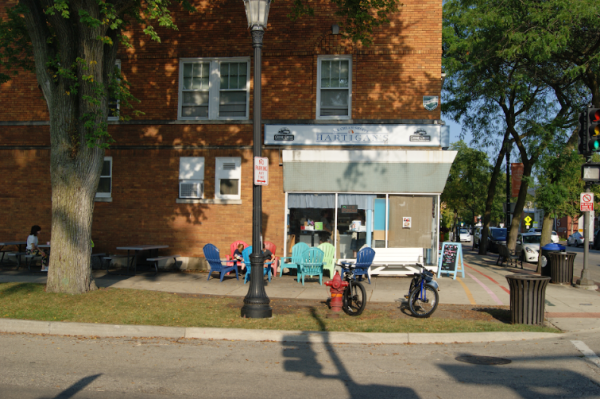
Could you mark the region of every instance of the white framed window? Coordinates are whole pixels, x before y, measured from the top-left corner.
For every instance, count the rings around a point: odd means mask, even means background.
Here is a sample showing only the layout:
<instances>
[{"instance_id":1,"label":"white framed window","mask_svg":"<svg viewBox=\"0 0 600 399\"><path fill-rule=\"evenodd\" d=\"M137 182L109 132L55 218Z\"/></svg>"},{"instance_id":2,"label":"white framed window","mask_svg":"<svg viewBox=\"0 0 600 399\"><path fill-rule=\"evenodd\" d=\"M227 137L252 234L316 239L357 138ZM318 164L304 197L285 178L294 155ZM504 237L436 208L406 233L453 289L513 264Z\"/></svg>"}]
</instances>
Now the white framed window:
<instances>
[{"instance_id":1,"label":"white framed window","mask_svg":"<svg viewBox=\"0 0 600 399\"><path fill-rule=\"evenodd\" d=\"M249 113L250 64L248 57L237 57L233 58L180 58L179 73L179 90L178 119L187 120L248 119Z\"/></svg>"},{"instance_id":2,"label":"white framed window","mask_svg":"<svg viewBox=\"0 0 600 399\"><path fill-rule=\"evenodd\" d=\"M215 178L215 198L220 199L241 199L241 157L216 157Z\"/></svg>"},{"instance_id":3,"label":"white framed window","mask_svg":"<svg viewBox=\"0 0 600 399\"><path fill-rule=\"evenodd\" d=\"M204 157L180 157L179 180L179 198L192 199L200 199L204 197L204 169L205 161Z\"/></svg>"},{"instance_id":4,"label":"white framed window","mask_svg":"<svg viewBox=\"0 0 600 399\"><path fill-rule=\"evenodd\" d=\"M317 80L317 119L351 119L352 81L352 56L338 56L328 55L318 57Z\"/></svg>"},{"instance_id":5,"label":"white framed window","mask_svg":"<svg viewBox=\"0 0 600 399\"><path fill-rule=\"evenodd\" d=\"M104 159L100 178L95 197L99 198L110 198L112 194L112 157L106 156Z\"/></svg>"},{"instance_id":6,"label":"white framed window","mask_svg":"<svg viewBox=\"0 0 600 399\"><path fill-rule=\"evenodd\" d=\"M119 119L120 105L120 101L115 98L111 96L109 96L108 103L108 118L106 118L110 121L118 121ZM121 71L121 62L120 60L116 60L115 65L116 68L120 71Z\"/></svg>"}]
</instances>

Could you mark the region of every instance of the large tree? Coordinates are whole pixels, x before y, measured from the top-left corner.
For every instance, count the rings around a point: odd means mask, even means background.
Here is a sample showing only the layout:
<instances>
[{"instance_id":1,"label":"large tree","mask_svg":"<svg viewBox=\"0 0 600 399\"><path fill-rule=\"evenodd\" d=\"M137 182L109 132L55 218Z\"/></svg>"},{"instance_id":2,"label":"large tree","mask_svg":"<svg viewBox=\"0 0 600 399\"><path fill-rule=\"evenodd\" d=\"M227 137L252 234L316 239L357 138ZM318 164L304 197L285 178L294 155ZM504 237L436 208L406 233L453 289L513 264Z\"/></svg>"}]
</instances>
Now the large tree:
<instances>
[{"instance_id":1,"label":"large tree","mask_svg":"<svg viewBox=\"0 0 600 399\"><path fill-rule=\"evenodd\" d=\"M125 33L133 24L141 24L144 32L154 40L161 41L154 27L176 28L171 15L171 10L183 8L189 11L195 10L188 0L177 0L173 6L169 1L155 0L19 0L16 6L9 7L0 24L0 83L10 79L14 72L29 70L34 72L48 107L50 118L52 209L52 266L48 274L47 292L83 293L95 288L90 265L92 217L95 193L98 185L103 162L104 151L113 140L108 133L107 122L110 98L120 101L123 108L131 99L126 83L115 68L116 55L121 45L129 45ZM388 21L387 14L398 10L399 0L331 0L337 7L343 33L353 40L369 44L371 30ZM313 14L311 2L304 0L295 0L281 5L290 7L290 16L294 18ZM243 16L242 0L236 3ZM280 7L279 1L272 6Z\"/></svg>"},{"instance_id":2,"label":"large tree","mask_svg":"<svg viewBox=\"0 0 600 399\"><path fill-rule=\"evenodd\" d=\"M449 76L450 84L446 87L448 96L444 111L455 120L474 121L468 128L478 140L489 140L489 134L504 137L496 164L504 157L503 150L512 142L517 148L520 160L524 165L524 179L515 207L514 220L520 220L528 189L528 179L535 165L550 142L567 143L576 125L576 113L589 97L589 88L593 83L591 76L586 83L584 78L597 62L595 43L589 49L583 44L592 38L586 31L593 18L588 13L594 10L597 17L598 3L588 0L553 0L542 2L531 0L450 0L444 4L444 67ZM514 248L518 227L516 222L509 233L509 247ZM578 43L577 51L567 49L567 42ZM578 31L581 37L575 40Z\"/></svg>"}]
</instances>

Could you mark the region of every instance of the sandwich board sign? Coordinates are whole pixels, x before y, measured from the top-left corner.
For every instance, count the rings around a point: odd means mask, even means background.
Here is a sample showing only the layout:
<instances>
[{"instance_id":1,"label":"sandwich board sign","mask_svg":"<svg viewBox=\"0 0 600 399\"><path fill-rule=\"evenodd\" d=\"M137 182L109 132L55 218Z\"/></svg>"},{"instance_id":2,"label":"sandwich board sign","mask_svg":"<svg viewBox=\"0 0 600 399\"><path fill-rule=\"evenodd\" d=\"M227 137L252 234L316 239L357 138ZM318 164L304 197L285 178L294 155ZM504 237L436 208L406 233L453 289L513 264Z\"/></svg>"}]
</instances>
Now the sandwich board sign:
<instances>
[{"instance_id":1,"label":"sandwich board sign","mask_svg":"<svg viewBox=\"0 0 600 399\"><path fill-rule=\"evenodd\" d=\"M457 273L461 272L463 278L465 278L464 263L463 259L462 244L455 242L443 242L441 252L438 261L438 270L437 277L439 278L443 272L454 276L453 279L456 279Z\"/></svg>"}]
</instances>

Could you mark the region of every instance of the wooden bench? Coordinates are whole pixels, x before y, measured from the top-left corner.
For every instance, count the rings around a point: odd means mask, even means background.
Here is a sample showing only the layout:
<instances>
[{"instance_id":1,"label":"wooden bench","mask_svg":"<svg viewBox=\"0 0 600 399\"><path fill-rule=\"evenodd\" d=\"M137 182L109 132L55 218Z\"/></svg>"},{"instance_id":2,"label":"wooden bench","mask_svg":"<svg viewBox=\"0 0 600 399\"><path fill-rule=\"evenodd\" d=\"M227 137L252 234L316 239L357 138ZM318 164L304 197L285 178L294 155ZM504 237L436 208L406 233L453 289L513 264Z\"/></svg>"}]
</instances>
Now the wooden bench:
<instances>
[{"instance_id":1,"label":"wooden bench","mask_svg":"<svg viewBox=\"0 0 600 399\"><path fill-rule=\"evenodd\" d=\"M108 255L110 256L105 256L101 258L105 261L107 274L109 274L109 268L112 261L116 259L127 258L127 267L129 270L129 259L134 257L133 256L123 255Z\"/></svg>"},{"instance_id":2,"label":"wooden bench","mask_svg":"<svg viewBox=\"0 0 600 399\"><path fill-rule=\"evenodd\" d=\"M516 268L518 266L519 256L510 251L506 245L498 245L498 258L496 264L501 266L506 261L508 267L510 264L512 267L513 261ZM523 263L521 258L521 268L523 268Z\"/></svg>"},{"instance_id":3,"label":"wooden bench","mask_svg":"<svg viewBox=\"0 0 600 399\"><path fill-rule=\"evenodd\" d=\"M176 262L177 262L176 258L179 257L181 257L181 255L170 255L168 256L163 256L151 258L147 258L146 260L153 263L155 267L155 276L158 272L158 265L159 261L171 259L171 258Z\"/></svg>"},{"instance_id":4,"label":"wooden bench","mask_svg":"<svg viewBox=\"0 0 600 399\"><path fill-rule=\"evenodd\" d=\"M21 264L21 257L25 258L25 264L27 267L28 271L31 271L31 263L35 260L33 259L38 258L42 259L40 255L28 255L27 252L14 252L12 253L8 253L8 256L15 257L16 257L17 261L17 270L20 268Z\"/></svg>"}]
</instances>

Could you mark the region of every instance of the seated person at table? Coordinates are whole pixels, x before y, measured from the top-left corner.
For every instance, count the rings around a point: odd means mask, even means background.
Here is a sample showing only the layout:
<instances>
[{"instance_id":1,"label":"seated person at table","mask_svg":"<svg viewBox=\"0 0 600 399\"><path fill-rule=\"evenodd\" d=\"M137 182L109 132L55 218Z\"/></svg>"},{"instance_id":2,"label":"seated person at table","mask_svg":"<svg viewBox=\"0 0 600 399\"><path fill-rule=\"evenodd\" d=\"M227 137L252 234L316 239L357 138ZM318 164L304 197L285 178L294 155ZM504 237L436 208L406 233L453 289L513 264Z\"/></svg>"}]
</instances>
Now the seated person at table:
<instances>
[{"instance_id":1,"label":"seated person at table","mask_svg":"<svg viewBox=\"0 0 600 399\"><path fill-rule=\"evenodd\" d=\"M27 255L34 255L42 257L42 267L41 271L48 271L49 255L44 251L38 248L38 241L37 232L41 231L41 227L37 225L33 225L31 229L30 235L28 236L27 241L26 251Z\"/></svg>"},{"instance_id":2,"label":"seated person at table","mask_svg":"<svg viewBox=\"0 0 600 399\"><path fill-rule=\"evenodd\" d=\"M233 259L238 261L238 265L242 266L241 267L241 271L245 269L245 265L243 261L243 257L242 253L244 249L244 245L240 243L235 250L233 255Z\"/></svg>"},{"instance_id":3,"label":"seated person at table","mask_svg":"<svg viewBox=\"0 0 600 399\"><path fill-rule=\"evenodd\" d=\"M269 266L273 268L273 273L276 274L278 269L278 263L274 254L268 249L266 249L264 242L263 245L263 249L262 253L264 257L265 266L264 264L265 268ZM271 265L267 265L268 262L272 262Z\"/></svg>"}]
</instances>

